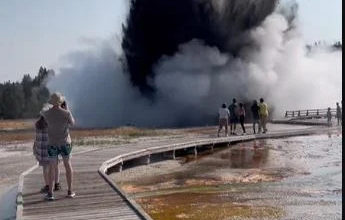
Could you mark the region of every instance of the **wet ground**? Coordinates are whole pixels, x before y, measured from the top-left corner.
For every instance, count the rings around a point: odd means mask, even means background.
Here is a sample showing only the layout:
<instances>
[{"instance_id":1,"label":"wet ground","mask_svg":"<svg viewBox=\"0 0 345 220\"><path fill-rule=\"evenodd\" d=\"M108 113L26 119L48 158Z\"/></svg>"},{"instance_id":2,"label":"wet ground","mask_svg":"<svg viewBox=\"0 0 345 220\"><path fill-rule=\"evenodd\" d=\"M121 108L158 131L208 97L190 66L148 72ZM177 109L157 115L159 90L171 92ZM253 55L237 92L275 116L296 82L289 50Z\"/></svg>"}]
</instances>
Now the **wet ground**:
<instances>
[{"instance_id":1,"label":"wet ground","mask_svg":"<svg viewBox=\"0 0 345 220\"><path fill-rule=\"evenodd\" d=\"M181 158L177 161L168 161L127 170L114 176L123 189L132 195L136 200L155 220L190 219L200 220L221 219L342 219L342 138L341 131L327 134L255 141L237 144L210 154L206 153L196 159L192 156ZM131 173L137 173L138 170L144 175L131 177ZM145 175L149 173L154 175Z\"/></svg>"}]
</instances>

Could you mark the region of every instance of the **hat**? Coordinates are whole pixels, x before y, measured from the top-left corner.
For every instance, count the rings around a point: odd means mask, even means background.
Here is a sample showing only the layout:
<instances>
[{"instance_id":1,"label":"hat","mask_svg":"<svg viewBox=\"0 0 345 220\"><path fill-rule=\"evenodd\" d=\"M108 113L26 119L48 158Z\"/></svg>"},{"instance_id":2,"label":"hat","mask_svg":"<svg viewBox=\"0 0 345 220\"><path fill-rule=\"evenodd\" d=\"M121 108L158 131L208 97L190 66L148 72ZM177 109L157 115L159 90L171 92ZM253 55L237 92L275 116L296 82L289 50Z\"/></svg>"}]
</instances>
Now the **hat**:
<instances>
[{"instance_id":1,"label":"hat","mask_svg":"<svg viewBox=\"0 0 345 220\"><path fill-rule=\"evenodd\" d=\"M65 99L62 95L61 93L55 92L57 93L53 93L48 101L49 104L56 105L61 105L65 100Z\"/></svg>"}]
</instances>

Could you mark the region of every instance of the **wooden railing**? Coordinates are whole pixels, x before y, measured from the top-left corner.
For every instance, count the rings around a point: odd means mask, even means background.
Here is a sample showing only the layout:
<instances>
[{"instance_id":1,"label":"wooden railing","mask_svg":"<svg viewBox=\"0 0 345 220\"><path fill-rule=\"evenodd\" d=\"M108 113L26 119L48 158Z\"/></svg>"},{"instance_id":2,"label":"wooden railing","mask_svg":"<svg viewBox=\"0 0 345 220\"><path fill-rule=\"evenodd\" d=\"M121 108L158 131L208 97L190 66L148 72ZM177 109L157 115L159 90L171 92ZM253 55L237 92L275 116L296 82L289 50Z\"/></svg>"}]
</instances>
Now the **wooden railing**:
<instances>
[{"instance_id":1,"label":"wooden railing","mask_svg":"<svg viewBox=\"0 0 345 220\"><path fill-rule=\"evenodd\" d=\"M309 109L307 110L302 110L286 111L285 116L285 118L322 118L327 116L327 113L328 109ZM331 111L332 116L336 116L336 110L334 107Z\"/></svg>"}]
</instances>

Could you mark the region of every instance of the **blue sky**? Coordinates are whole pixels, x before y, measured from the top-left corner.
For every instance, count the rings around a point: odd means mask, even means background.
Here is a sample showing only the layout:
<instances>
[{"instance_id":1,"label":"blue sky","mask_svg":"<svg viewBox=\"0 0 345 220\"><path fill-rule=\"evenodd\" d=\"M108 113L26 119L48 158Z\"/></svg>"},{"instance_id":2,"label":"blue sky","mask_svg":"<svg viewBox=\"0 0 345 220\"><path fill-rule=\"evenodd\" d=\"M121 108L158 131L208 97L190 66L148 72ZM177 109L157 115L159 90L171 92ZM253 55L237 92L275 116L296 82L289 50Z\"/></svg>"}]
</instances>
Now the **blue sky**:
<instances>
[{"instance_id":1,"label":"blue sky","mask_svg":"<svg viewBox=\"0 0 345 220\"><path fill-rule=\"evenodd\" d=\"M121 24L124 20L127 10L129 0L14 0L0 0L0 82L11 80L20 80L23 74L28 74L35 75L41 65L51 68L58 69L61 57L69 52L87 47L90 42L96 42L102 39L106 39L120 34ZM307 42L312 42L316 40L323 40L331 42L342 39L342 0L296 0L299 4L299 16L305 38Z\"/></svg>"}]
</instances>

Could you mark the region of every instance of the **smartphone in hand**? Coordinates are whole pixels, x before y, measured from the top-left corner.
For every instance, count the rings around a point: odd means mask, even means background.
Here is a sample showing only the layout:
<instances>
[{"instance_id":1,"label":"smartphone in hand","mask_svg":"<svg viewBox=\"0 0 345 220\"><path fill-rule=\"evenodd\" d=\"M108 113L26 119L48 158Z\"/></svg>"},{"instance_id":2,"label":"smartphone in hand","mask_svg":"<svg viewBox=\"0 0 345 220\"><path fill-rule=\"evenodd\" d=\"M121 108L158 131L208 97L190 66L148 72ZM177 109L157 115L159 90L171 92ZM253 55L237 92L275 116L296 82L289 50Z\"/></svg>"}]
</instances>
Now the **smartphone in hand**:
<instances>
[{"instance_id":1,"label":"smartphone in hand","mask_svg":"<svg viewBox=\"0 0 345 220\"><path fill-rule=\"evenodd\" d=\"M65 109L66 111L67 109L67 104L65 100L61 105L61 108Z\"/></svg>"}]
</instances>

